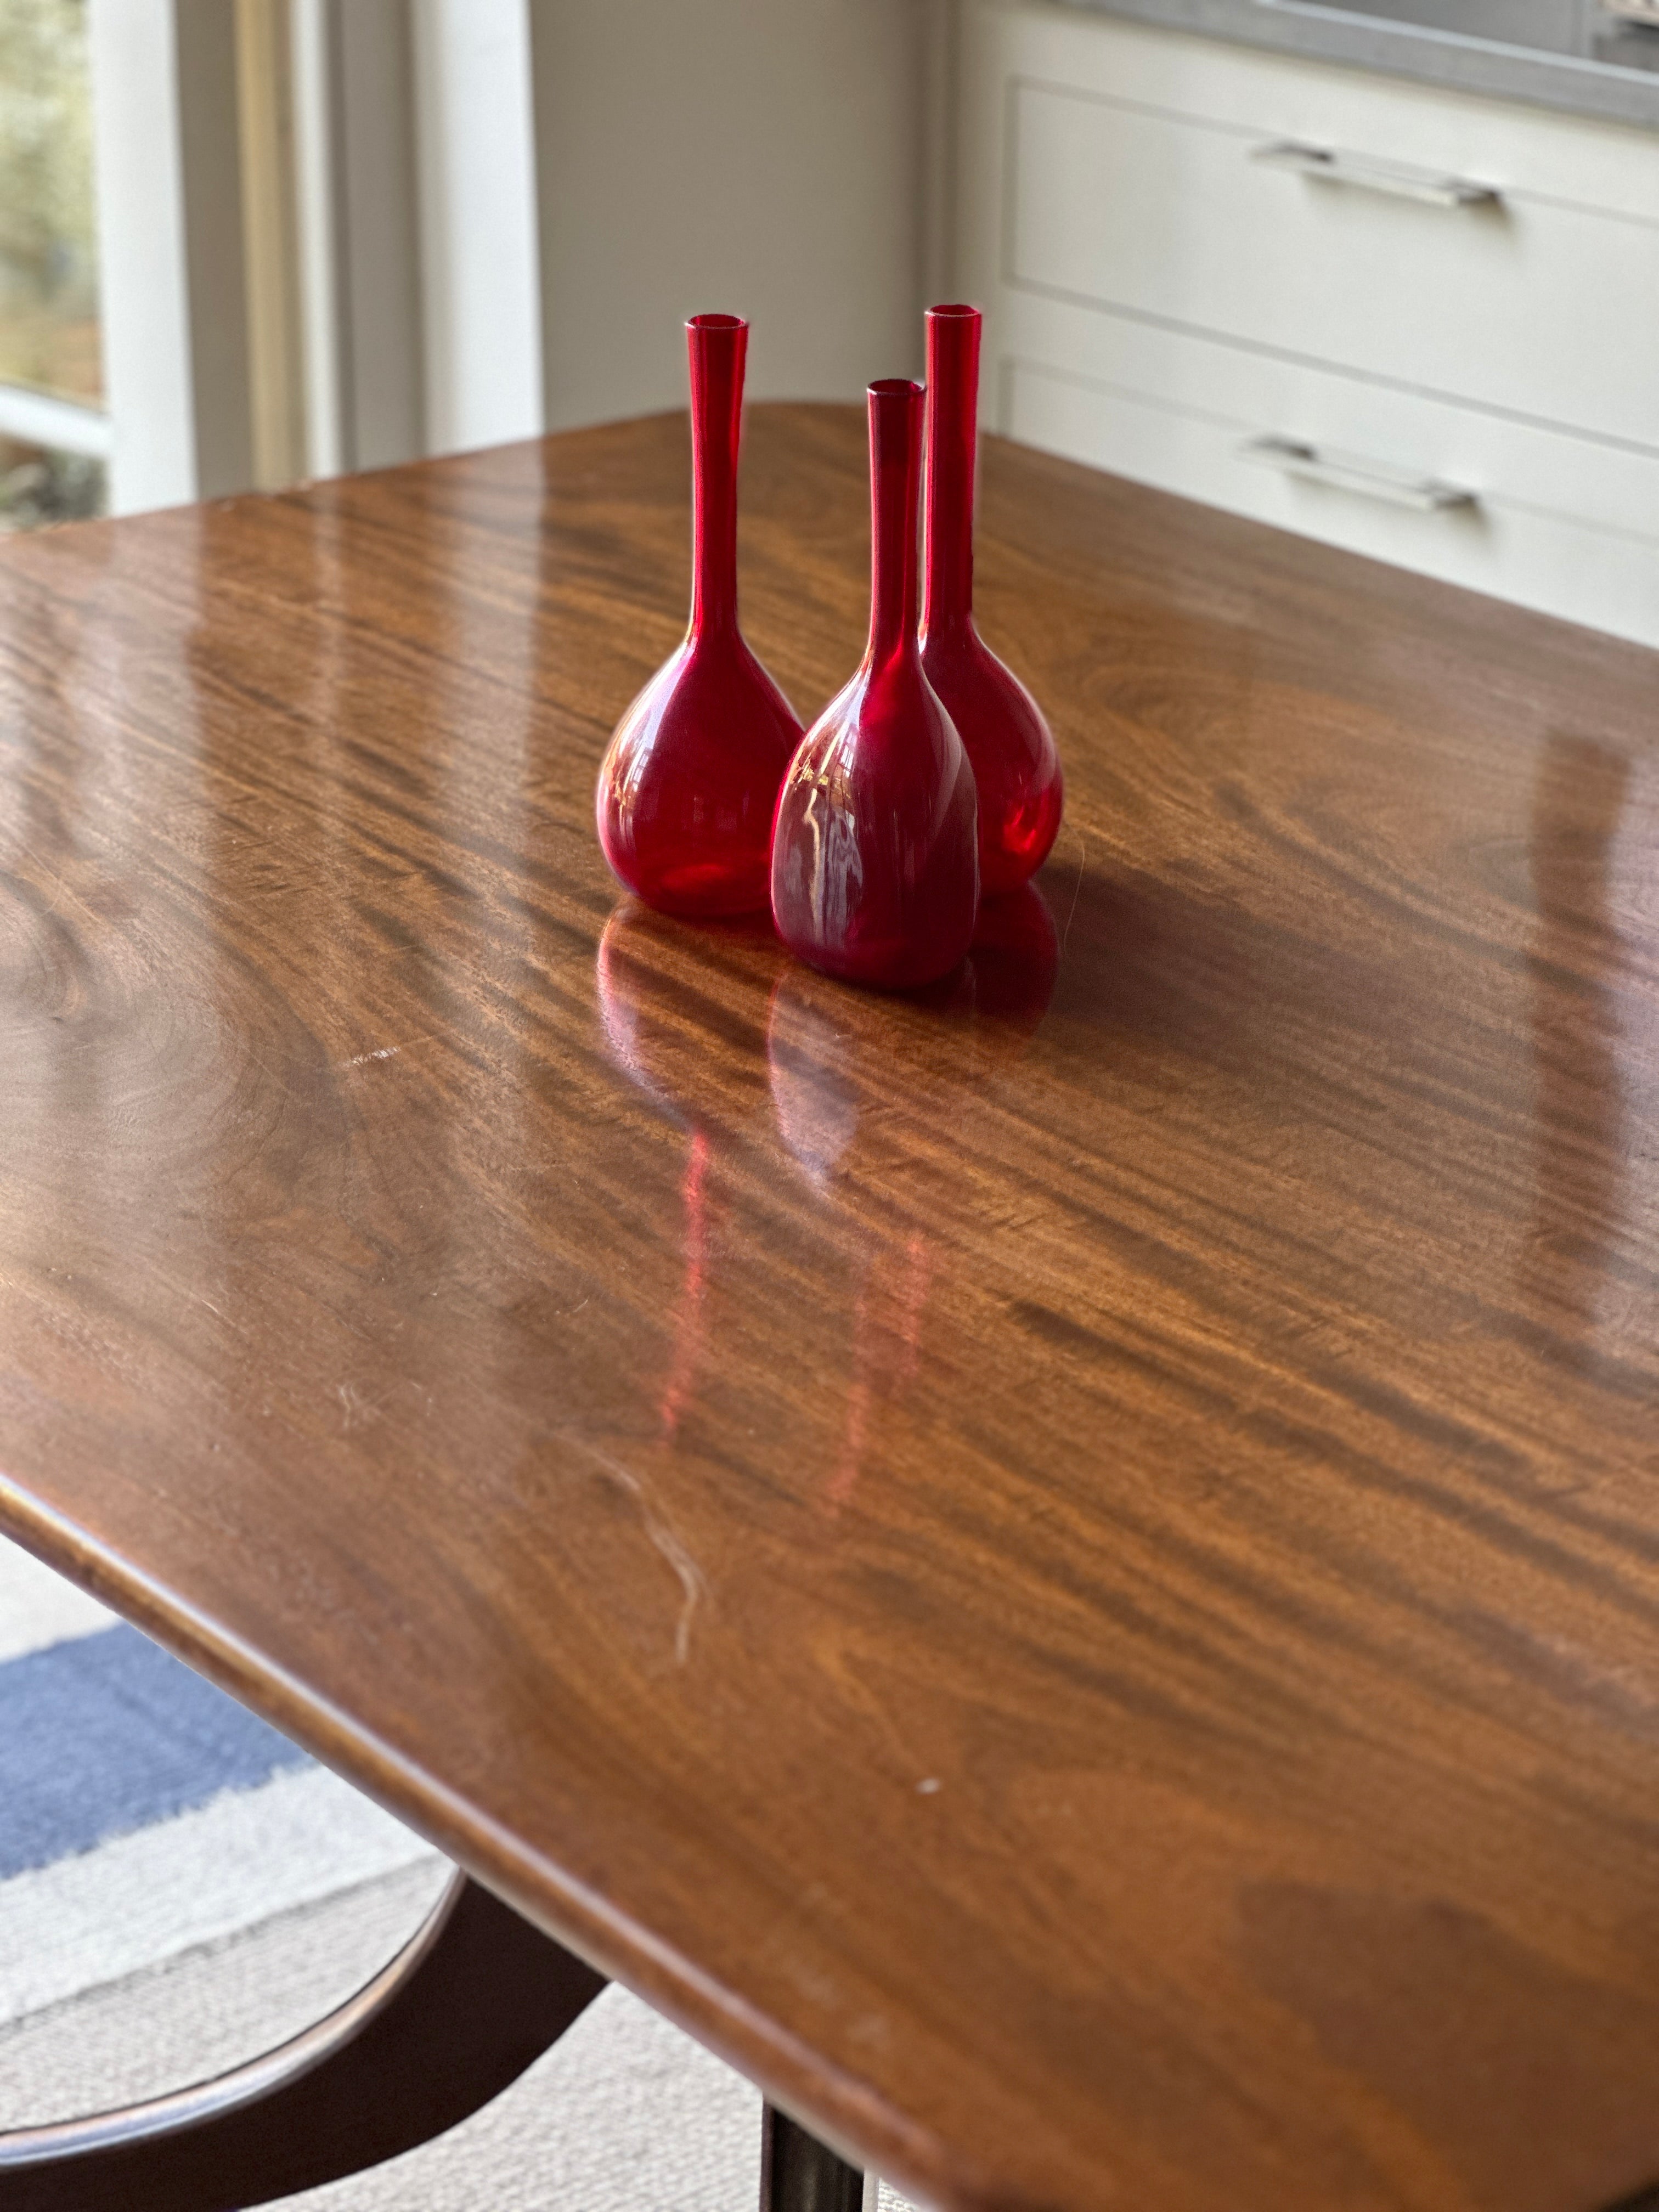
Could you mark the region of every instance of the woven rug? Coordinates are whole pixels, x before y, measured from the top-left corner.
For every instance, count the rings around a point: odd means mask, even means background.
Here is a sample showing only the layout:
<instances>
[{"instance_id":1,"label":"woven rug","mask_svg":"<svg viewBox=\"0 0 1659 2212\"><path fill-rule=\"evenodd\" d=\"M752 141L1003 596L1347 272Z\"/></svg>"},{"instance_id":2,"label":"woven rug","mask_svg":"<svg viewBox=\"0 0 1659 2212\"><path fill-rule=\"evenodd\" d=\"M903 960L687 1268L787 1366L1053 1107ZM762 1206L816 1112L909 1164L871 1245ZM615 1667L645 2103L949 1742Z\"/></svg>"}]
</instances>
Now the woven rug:
<instances>
[{"instance_id":1,"label":"woven rug","mask_svg":"<svg viewBox=\"0 0 1659 2212\"><path fill-rule=\"evenodd\" d=\"M209 2076L282 2041L358 1988L418 1924L447 1875L447 1865L415 1835L134 1631L0 1539L0 2129L105 2108ZM287 2202L323 2212L750 2212L758 2192L759 2098L744 2081L625 1992L613 1987L515 2087L468 2123L403 2159ZM882 2212L906 2212L885 2188Z\"/></svg>"}]
</instances>

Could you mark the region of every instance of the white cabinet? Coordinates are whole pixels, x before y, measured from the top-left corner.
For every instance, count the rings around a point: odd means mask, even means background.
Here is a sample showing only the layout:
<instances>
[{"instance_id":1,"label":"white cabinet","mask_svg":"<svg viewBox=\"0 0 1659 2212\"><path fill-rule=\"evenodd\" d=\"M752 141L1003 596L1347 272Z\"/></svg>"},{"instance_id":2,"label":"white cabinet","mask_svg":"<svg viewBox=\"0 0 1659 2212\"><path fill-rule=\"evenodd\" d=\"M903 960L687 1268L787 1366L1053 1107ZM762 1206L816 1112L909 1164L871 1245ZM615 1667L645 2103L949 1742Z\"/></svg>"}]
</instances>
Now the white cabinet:
<instances>
[{"instance_id":1,"label":"white cabinet","mask_svg":"<svg viewBox=\"0 0 1659 2212\"><path fill-rule=\"evenodd\" d=\"M962 56L959 203L964 288L988 308L988 417L1011 434L1222 507L1659 645L1659 136L1569 120L1051 8L969 0Z\"/></svg>"}]
</instances>

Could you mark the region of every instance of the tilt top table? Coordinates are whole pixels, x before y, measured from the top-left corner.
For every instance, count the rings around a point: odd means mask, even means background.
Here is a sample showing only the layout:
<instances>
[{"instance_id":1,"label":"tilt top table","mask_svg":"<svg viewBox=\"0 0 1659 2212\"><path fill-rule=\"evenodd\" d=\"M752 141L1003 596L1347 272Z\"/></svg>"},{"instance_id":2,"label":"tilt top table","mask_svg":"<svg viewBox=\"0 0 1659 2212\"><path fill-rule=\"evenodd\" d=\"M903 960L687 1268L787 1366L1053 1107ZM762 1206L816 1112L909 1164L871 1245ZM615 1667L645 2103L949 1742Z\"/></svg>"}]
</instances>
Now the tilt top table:
<instances>
[{"instance_id":1,"label":"tilt top table","mask_svg":"<svg viewBox=\"0 0 1659 2212\"><path fill-rule=\"evenodd\" d=\"M854 994L793 965L763 928L678 926L617 896L592 836L592 780L613 719L675 641L687 595L687 434L672 416L312 489L45 535L0 556L0 1521L432 1837L501 1899L703 2039L840 2152L959 2212L1593 2212L1659 2180L1659 659L990 441L980 556L982 625L1050 711L1068 775L1067 825L1037 889L988 915L969 968L921 1001ZM744 466L745 623L804 713L848 673L861 644L867 534L861 419L853 409L755 410Z\"/></svg>"}]
</instances>

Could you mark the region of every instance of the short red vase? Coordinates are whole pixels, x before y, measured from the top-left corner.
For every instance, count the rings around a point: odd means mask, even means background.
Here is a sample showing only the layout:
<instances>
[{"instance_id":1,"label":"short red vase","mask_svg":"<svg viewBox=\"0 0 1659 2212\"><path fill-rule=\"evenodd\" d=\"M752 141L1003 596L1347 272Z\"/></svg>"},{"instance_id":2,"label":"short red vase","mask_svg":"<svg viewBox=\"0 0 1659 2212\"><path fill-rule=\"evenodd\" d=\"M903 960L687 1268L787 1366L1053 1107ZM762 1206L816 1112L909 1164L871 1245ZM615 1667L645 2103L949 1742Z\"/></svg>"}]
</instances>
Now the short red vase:
<instances>
[{"instance_id":1,"label":"short red vase","mask_svg":"<svg viewBox=\"0 0 1659 2212\"><path fill-rule=\"evenodd\" d=\"M1031 694L981 640L973 615L973 528L981 314L969 305L933 307L926 314L927 356L925 580L921 654L927 677L953 720L974 769L979 801L979 846L982 894L988 898L1019 886L1042 865L1054 842L1063 810L1063 778L1053 737Z\"/></svg>"},{"instance_id":2,"label":"short red vase","mask_svg":"<svg viewBox=\"0 0 1659 2212\"><path fill-rule=\"evenodd\" d=\"M693 596L688 637L632 703L616 729L600 768L596 799L597 830L606 860L620 881L651 906L691 917L741 915L766 908L769 894L769 836L778 789L803 727L787 699L748 647L738 629L737 598L737 489L741 409L748 324L734 315L698 315L687 323L694 470Z\"/></svg>"},{"instance_id":3,"label":"short red vase","mask_svg":"<svg viewBox=\"0 0 1659 2212\"><path fill-rule=\"evenodd\" d=\"M974 775L955 728L923 672L917 637L917 514L922 410L922 388L905 380L888 380L868 387L873 536L871 635L862 665L799 745L779 795L772 844L771 905L779 936L802 961L848 981L894 988L917 987L945 975L963 957L972 937L980 898Z\"/></svg>"}]
</instances>

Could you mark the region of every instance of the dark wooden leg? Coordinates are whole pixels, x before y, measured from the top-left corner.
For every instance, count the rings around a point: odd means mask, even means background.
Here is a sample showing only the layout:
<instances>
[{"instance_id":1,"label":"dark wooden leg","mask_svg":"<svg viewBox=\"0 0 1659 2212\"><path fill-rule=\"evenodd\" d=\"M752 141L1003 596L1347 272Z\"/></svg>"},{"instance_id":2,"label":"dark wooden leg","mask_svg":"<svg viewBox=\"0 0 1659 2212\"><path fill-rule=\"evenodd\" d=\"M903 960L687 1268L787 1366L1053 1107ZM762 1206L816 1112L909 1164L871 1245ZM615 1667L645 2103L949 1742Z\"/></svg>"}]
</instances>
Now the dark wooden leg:
<instances>
[{"instance_id":1,"label":"dark wooden leg","mask_svg":"<svg viewBox=\"0 0 1659 2212\"><path fill-rule=\"evenodd\" d=\"M475 1883L459 1874L422 1928L390 1966L337 2012L277 2051L213 2081L143 2105L77 2121L0 2135L0 2212L240 2212L382 2162L447 2130L493 2099L549 2047L606 1986L604 1978Z\"/></svg>"},{"instance_id":2,"label":"dark wooden leg","mask_svg":"<svg viewBox=\"0 0 1659 2212\"><path fill-rule=\"evenodd\" d=\"M768 2103L764 2107L760 2212L861 2212L865 2177L799 2125Z\"/></svg>"}]
</instances>

